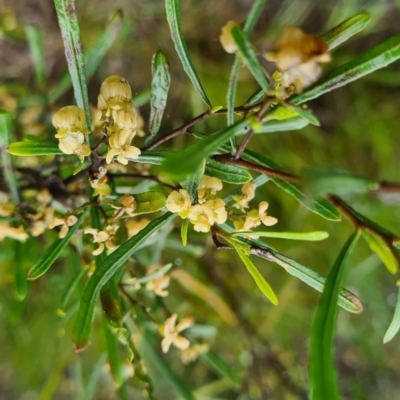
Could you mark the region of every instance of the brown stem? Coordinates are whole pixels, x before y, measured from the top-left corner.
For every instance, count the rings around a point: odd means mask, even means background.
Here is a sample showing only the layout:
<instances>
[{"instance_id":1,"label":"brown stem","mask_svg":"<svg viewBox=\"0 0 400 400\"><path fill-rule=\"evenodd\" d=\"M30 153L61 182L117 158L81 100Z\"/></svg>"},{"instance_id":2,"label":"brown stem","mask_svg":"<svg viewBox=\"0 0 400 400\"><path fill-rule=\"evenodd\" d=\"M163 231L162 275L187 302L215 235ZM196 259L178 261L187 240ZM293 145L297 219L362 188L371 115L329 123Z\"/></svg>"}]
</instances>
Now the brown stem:
<instances>
[{"instance_id":1,"label":"brown stem","mask_svg":"<svg viewBox=\"0 0 400 400\"><path fill-rule=\"evenodd\" d=\"M248 132L246 134L239 147L234 155L234 160L236 160L236 161L240 159L243 153L249 142L254 134L254 132L252 128L250 128Z\"/></svg>"},{"instance_id":2,"label":"brown stem","mask_svg":"<svg viewBox=\"0 0 400 400\"><path fill-rule=\"evenodd\" d=\"M381 181L377 184L379 185L377 189L375 191L381 192L398 193L400 192L400 183L397 182Z\"/></svg>"},{"instance_id":3,"label":"brown stem","mask_svg":"<svg viewBox=\"0 0 400 400\"><path fill-rule=\"evenodd\" d=\"M299 182L299 177L291 174L276 170L260 165L249 162L242 159L237 160L229 154L224 154L220 155L216 155L212 157L219 161L227 164L239 166L248 169L264 174L268 176L282 179L288 181L295 182Z\"/></svg>"}]
</instances>

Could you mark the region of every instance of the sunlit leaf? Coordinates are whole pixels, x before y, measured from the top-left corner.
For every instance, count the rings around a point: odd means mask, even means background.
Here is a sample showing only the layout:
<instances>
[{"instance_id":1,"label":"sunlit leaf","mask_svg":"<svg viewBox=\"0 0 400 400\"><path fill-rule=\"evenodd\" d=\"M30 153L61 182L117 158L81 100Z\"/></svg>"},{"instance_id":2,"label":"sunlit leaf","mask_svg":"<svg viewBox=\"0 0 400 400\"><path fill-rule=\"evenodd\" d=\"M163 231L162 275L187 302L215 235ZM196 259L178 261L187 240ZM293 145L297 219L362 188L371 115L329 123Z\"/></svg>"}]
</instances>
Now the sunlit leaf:
<instances>
[{"instance_id":1,"label":"sunlit leaf","mask_svg":"<svg viewBox=\"0 0 400 400\"><path fill-rule=\"evenodd\" d=\"M359 236L358 232L354 232L349 238L341 250L330 271L326 280L325 285L316 313L312 329L311 340L310 369L311 400L339 400L340 398L333 357L333 342L337 309L337 302L340 289L340 285L346 261L353 248Z\"/></svg>"},{"instance_id":2,"label":"sunlit leaf","mask_svg":"<svg viewBox=\"0 0 400 400\"><path fill-rule=\"evenodd\" d=\"M79 216L77 222L73 226L69 227L68 233L64 238L60 239L61 238L56 239L43 255L31 268L28 273L27 279L34 280L46 273L60 255L61 253L68 244L72 237L75 233L82 223L87 213L88 209L85 209Z\"/></svg>"},{"instance_id":3,"label":"sunlit leaf","mask_svg":"<svg viewBox=\"0 0 400 400\"><path fill-rule=\"evenodd\" d=\"M166 195L161 192L152 191L143 193L135 194L136 206L134 213L138 215L156 212L162 209L166 206Z\"/></svg>"},{"instance_id":4,"label":"sunlit leaf","mask_svg":"<svg viewBox=\"0 0 400 400\"><path fill-rule=\"evenodd\" d=\"M291 103L286 103L288 104L285 104L285 107L290 109L299 116L310 123L311 124L316 126L320 126L320 123L316 117L311 113L305 109L301 107L295 107L290 104Z\"/></svg>"},{"instance_id":5,"label":"sunlit leaf","mask_svg":"<svg viewBox=\"0 0 400 400\"><path fill-rule=\"evenodd\" d=\"M397 296L397 300L394 314L390 325L384 336L383 343L387 343L387 342L391 341L398 332L400 328L400 288Z\"/></svg>"},{"instance_id":6,"label":"sunlit leaf","mask_svg":"<svg viewBox=\"0 0 400 400\"><path fill-rule=\"evenodd\" d=\"M23 142L14 142L9 145L7 150L10 154L18 156L33 156L54 155L63 154L58 145L59 144L47 142L41 142L25 141Z\"/></svg>"},{"instance_id":7,"label":"sunlit leaf","mask_svg":"<svg viewBox=\"0 0 400 400\"><path fill-rule=\"evenodd\" d=\"M184 70L190 79L194 87L199 94L206 105L211 108L211 103L207 96L196 72L190 58L183 35L181 27L180 0L166 0L165 3L167 19L171 33L171 37L174 43L174 45Z\"/></svg>"},{"instance_id":8,"label":"sunlit leaf","mask_svg":"<svg viewBox=\"0 0 400 400\"><path fill-rule=\"evenodd\" d=\"M261 237L274 238L294 240L313 241L320 241L325 239L329 237L329 233L324 231L302 232L277 232L269 231L267 232L238 232L233 234L233 236L256 237L254 238Z\"/></svg>"},{"instance_id":9,"label":"sunlit leaf","mask_svg":"<svg viewBox=\"0 0 400 400\"><path fill-rule=\"evenodd\" d=\"M208 159L205 170L205 174L209 176L215 177L219 179L224 182L232 184L240 185L249 182L252 178L250 172L243 168L228 164L223 163L212 159Z\"/></svg>"}]
</instances>

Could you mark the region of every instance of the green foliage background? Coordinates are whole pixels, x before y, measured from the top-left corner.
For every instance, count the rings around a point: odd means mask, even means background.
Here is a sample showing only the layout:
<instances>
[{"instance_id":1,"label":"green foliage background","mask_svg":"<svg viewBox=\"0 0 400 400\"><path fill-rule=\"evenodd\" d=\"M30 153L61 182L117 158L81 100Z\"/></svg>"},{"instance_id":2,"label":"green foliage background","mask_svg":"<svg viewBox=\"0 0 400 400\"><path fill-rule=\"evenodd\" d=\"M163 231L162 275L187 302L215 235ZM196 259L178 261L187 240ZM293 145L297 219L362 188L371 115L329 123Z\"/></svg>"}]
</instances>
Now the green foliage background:
<instances>
[{"instance_id":1,"label":"green foliage background","mask_svg":"<svg viewBox=\"0 0 400 400\"><path fill-rule=\"evenodd\" d=\"M273 287L280 301L276 308L264 299L234 252L216 251L210 241L203 247L204 235L192 236L188 249L179 247L179 230L175 229L168 237L162 260L181 266L224 298L241 320L237 327L228 326L210 306L172 280L166 302L171 310L180 314L193 314L197 324L209 326L213 351L240 373L242 385L238 388L222 380L227 388L220 397L204 397L227 399L262 399L266 392L271 399L299 399L291 384L306 389L309 337L319 294L288 275L275 265L259 259L253 260ZM91 346L83 354L75 354L71 342L71 331L76 309L62 319L56 315L64 289L77 269L73 254L67 251L45 277L29 284L27 299L21 302L16 298L13 286L14 243L6 239L0 247L0 399L83 399L93 370L105 347L100 318L96 318ZM307 167L328 165L380 180L398 181L400 168L399 111L399 62L309 103L310 107L321 122L321 127L309 126L297 132L274 133L254 138L249 146L296 174ZM336 351L337 370L344 399L397 399L400 364L399 337L384 346L381 341L393 315L397 292L394 277L388 273L376 255L372 255L364 242L360 241L348 264L344 285L359 295L364 305L364 313L357 315L339 311ZM172 77L169 98L161 132L165 133L204 111L204 106L185 75L173 47L161 1L115 1L87 0L77 2L83 48L89 50L101 33L109 16L119 7L125 13L122 31L89 83L89 97L94 104L100 84L106 76L117 73L126 77L137 95L150 89L152 56L159 48L169 56ZM400 4L393 1L334 1L320 2L288 0L283 2L269 1L254 31L252 42L268 48L286 25L302 26L306 32L323 32L356 13L367 10L373 17L366 30L333 51L333 59L326 70L339 66L397 32ZM0 6L3 18L9 10L15 13L20 30L14 32L15 37L4 34L2 39L0 105L7 106L6 94L11 94L18 104L16 132L19 139L28 132L20 121L27 106L39 104L41 88L36 86L30 54L23 32L23 25L34 24L44 32L45 63L47 75L47 91L55 85L67 68L52 1L19 1ZM224 53L219 43L220 28L228 20L244 20L252 2L243 0L199 1L182 1L182 26L188 48L212 104L224 104L233 57ZM257 201L269 200L271 213L279 219L278 229L288 231L327 230L330 235L329 239L319 243L269 240L272 246L325 276L352 229L347 222L330 222L308 212L285 193L268 184L257 192ZM400 233L400 193L370 193L344 196L358 211L396 233ZM195 389L219 379L219 374L207 368L201 360L187 366L181 363L176 352L171 351L166 357L169 366L191 388ZM112 399L117 397L110 373L102 368L94 399ZM242 69L237 92L237 104L242 104L258 87L246 69ZM150 362L149 372L162 399L176 398L163 374ZM28 269L39 255L44 242L38 244L30 240L24 248L24 268ZM225 122L222 115L198 125L198 132L215 130ZM191 140L186 137L177 137L171 146L182 147ZM72 95L70 90L57 104L70 104ZM148 119L149 109L147 103L139 110ZM139 390L133 390L131 399L142 398ZM48 138L54 133L46 124Z\"/></svg>"}]
</instances>

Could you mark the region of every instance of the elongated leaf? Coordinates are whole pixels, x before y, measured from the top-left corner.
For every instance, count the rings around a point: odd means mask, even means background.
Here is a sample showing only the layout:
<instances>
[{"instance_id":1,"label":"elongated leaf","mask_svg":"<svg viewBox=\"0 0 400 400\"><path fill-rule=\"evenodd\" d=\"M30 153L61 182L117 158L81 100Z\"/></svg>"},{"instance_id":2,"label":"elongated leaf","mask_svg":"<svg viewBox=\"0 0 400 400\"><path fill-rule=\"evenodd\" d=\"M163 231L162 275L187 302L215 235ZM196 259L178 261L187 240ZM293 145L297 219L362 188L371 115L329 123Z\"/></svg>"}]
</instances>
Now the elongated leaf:
<instances>
[{"instance_id":1,"label":"elongated leaf","mask_svg":"<svg viewBox=\"0 0 400 400\"><path fill-rule=\"evenodd\" d=\"M99 358L95 365L92 368L92 372L89 379L84 392L82 400L92 400L93 396L95 392L96 385L100 377L107 358L106 354L104 352Z\"/></svg>"},{"instance_id":2,"label":"elongated leaf","mask_svg":"<svg viewBox=\"0 0 400 400\"><path fill-rule=\"evenodd\" d=\"M220 147L236 134L236 131L240 130L247 124L247 120L241 120L221 131L211 135L207 136L204 140L200 140L194 144L188 147L184 150L167 157L167 158L163 164L164 172L169 173L174 176L183 178L196 172L202 161L210 155L219 150Z\"/></svg>"},{"instance_id":3,"label":"elongated leaf","mask_svg":"<svg viewBox=\"0 0 400 400\"><path fill-rule=\"evenodd\" d=\"M176 216L171 213L167 213L157 219L152 221L142 230L136 235L124 243L115 251L106 258L101 266L95 270L88 283L83 293L81 300L79 309L74 328L73 335L74 344L77 351L83 350L88 345L91 334L92 322L94 317L95 303L100 290L114 274L128 259L142 243L146 241L151 235Z\"/></svg>"},{"instance_id":4,"label":"elongated leaf","mask_svg":"<svg viewBox=\"0 0 400 400\"><path fill-rule=\"evenodd\" d=\"M186 219L182 221L181 230L181 238L182 244L185 248L187 245L187 238L189 223L189 219Z\"/></svg>"},{"instance_id":5,"label":"elongated leaf","mask_svg":"<svg viewBox=\"0 0 400 400\"><path fill-rule=\"evenodd\" d=\"M400 288L397 296L397 300L394 315L390 325L384 336L383 341L384 344L388 342L394 338L394 337L398 332L400 328Z\"/></svg>"},{"instance_id":6,"label":"elongated leaf","mask_svg":"<svg viewBox=\"0 0 400 400\"><path fill-rule=\"evenodd\" d=\"M209 176L215 177L226 183L237 184L237 185L242 184L249 182L252 178L251 174L247 170L243 168L239 167L233 165L225 164L216 160L210 159L207 162L205 170L205 174Z\"/></svg>"},{"instance_id":7,"label":"elongated leaf","mask_svg":"<svg viewBox=\"0 0 400 400\"><path fill-rule=\"evenodd\" d=\"M284 255L262 242L255 240L249 240L241 237L237 237L237 240L246 244L253 248L250 253L275 263L285 269L286 272L300 280L316 290L322 292L326 279L316 272L306 267L294 260ZM339 293L338 305L350 312L355 313L359 313L364 309L359 299L352 293L347 290L342 288Z\"/></svg>"},{"instance_id":8,"label":"elongated leaf","mask_svg":"<svg viewBox=\"0 0 400 400\"><path fill-rule=\"evenodd\" d=\"M108 358L108 362L110 366L111 373L115 384L118 389L122 385L124 381L123 372L123 368L121 360L118 351L118 343L117 339L113 333L112 333L111 329L108 324L106 318L103 318L103 327L106 344Z\"/></svg>"},{"instance_id":9,"label":"elongated leaf","mask_svg":"<svg viewBox=\"0 0 400 400\"><path fill-rule=\"evenodd\" d=\"M79 215L77 222L73 226L69 228L67 235L61 239L57 239L47 250L44 254L32 267L29 271L27 279L34 280L38 278L48 271L48 270L59 256L79 227L82 223L87 213L87 208L86 210Z\"/></svg>"},{"instance_id":10,"label":"elongated leaf","mask_svg":"<svg viewBox=\"0 0 400 400\"><path fill-rule=\"evenodd\" d=\"M312 329L311 342L310 367L311 400L336 400L340 399L333 358L333 342L336 316L337 312L337 301L340 289L340 285L346 261L354 246L358 238L358 232L354 232L349 238L341 250L335 262L328 275L325 285L316 313Z\"/></svg>"},{"instance_id":11,"label":"elongated leaf","mask_svg":"<svg viewBox=\"0 0 400 400\"><path fill-rule=\"evenodd\" d=\"M15 204L19 203L20 198L18 181L15 175L12 163L11 156L7 152L7 148L13 140L12 125L12 115L8 111L0 109L0 158L2 166L3 174L9 190L12 199Z\"/></svg>"},{"instance_id":12,"label":"elongated leaf","mask_svg":"<svg viewBox=\"0 0 400 400\"><path fill-rule=\"evenodd\" d=\"M370 20L370 15L366 13L362 13L354 16L348 19L342 23L333 28L320 37L328 44L330 50L334 49L342 43L348 40L348 39L362 30L366 27Z\"/></svg>"},{"instance_id":13,"label":"elongated leaf","mask_svg":"<svg viewBox=\"0 0 400 400\"><path fill-rule=\"evenodd\" d=\"M254 134L260 134L278 132L282 132L302 129L310 123L305 118L295 117L290 119L282 120L274 120L268 121L262 124L260 128ZM237 135L241 135L246 134L248 130L242 130L237 133Z\"/></svg>"},{"instance_id":14,"label":"elongated leaf","mask_svg":"<svg viewBox=\"0 0 400 400\"><path fill-rule=\"evenodd\" d=\"M300 107L295 107L290 104L291 103L286 103L285 106L293 111L302 118L311 124L316 126L320 126L320 123L316 117L311 113L305 109L304 109Z\"/></svg>"},{"instance_id":15,"label":"elongated leaf","mask_svg":"<svg viewBox=\"0 0 400 400\"><path fill-rule=\"evenodd\" d=\"M238 51L241 56L247 67L262 89L266 92L269 90L269 84L266 78L260 63L255 53L251 44L247 38L246 34L238 27L232 27L232 36L238 48Z\"/></svg>"},{"instance_id":16,"label":"elongated leaf","mask_svg":"<svg viewBox=\"0 0 400 400\"><path fill-rule=\"evenodd\" d=\"M211 103L207 96L196 72L191 61L181 29L180 0L166 0L165 3L167 19L171 33L171 37L174 43L174 45L184 70L188 76L196 90L199 94L206 105L211 108Z\"/></svg>"},{"instance_id":17,"label":"elongated leaf","mask_svg":"<svg viewBox=\"0 0 400 400\"><path fill-rule=\"evenodd\" d=\"M150 116L149 129L151 134L146 140L146 144L151 142L159 130L164 112L167 102L168 93L170 86L171 80L168 61L166 56L163 52L159 51L153 56L152 63L152 75L150 107Z\"/></svg>"},{"instance_id":18,"label":"elongated leaf","mask_svg":"<svg viewBox=\"0 0 400 400\"><path fill-rule=\"evenodd\" d=\"M52 155L63 154L56 143L42 142L25 141L23 142L16 142L12 143L8 146L7 151L11 154L18 156L33 156Z\"/></svg>"},{"instance_id":19,"label":"elongated leaf","mask_svg":"<svg viewBox=\"0 0 400 400\"><path fill-rule=\"evenodd\" d=\"M78 284L85 274L85 269L81 268L81 269L75 276L71 281L70 283L66 285L66 290L63 295L60 302L60 306L58 310L57 309L57 314L61 315L65 315L66 305L72 294L75 290Z\"/></svg>"},{"instance_id":20,"label":"elongated leaf","mask_svg":"<svg viewBox=\"0 0 400 400\"><path fill-rule=\"evenodd\" d=\"M220 376L228 378L232 382L236 385L240 385L241 381L237 373L219 357L211 351L206 352L200 355L200 359L210 368L217 372Z\"/></svg>"},{"instance_id":21,"label":"elongated leaf","mask_svg":"<svg viewBox=\"0 0 400 400\"><path fill-rule=\"evenodd\" d=\"M54 0L59 25L64 46L66 59L68 64L68 68L71 78L76 102L78 107L85 111L87 126L88 130L91 131L91 117L90 113L84 60L81 47L80 36L80 31L76 13L75 4L75 0ZM92 139L91 135L87 135L88 145L92 146Z\"/></svg>"},{"instance_id":22,"label":"elongated leaf","mask_svg":"<svg viewBox=\"0 0 400 400\"><path fill-rule=\"evenodd\" d=\"M311 168L306 174L307 184L308 184L313 194L317 195L334 194L357 192L367 192L373 190L378 189L379 183L369 178L357 176L348 171L327 167Z\"/></svg>"},{"instance_id":23,"label":"elongated leaf","mask_svg":"<svg viewBox=\"0 0 400 400\"><path fill-rule=\"evenodd\" d=\"M37 86L42 93L46 90L46 72L44 51L43 40L43 35L42 31L31 25L27 25L29 26L25 26L25 30L28 41L29 48L34 67L35 75Z\"/></svg>"},{"instance_id":24,"label":"elongated leaf","mask_svg":"<svg viewBox=\"0 0 400 400\"><path fill-rule=\"evenodd\" d=\"M400 34L397 34L367 52L361 56L333 71L316 84L318 85L290 100L294 104L301 104L347 84L362 77L388 65L400 58Z\"/></svg>"},{"instance_id":25,"label":"elongated leaf","mask_svg":"<svg viewBox=\"0 0 400 400\"><path fill-rule=\"evenodd\" d=\"M172 268L173 264L169 263L158 269L154 272L150 274L144 276L140 278L132 278L124 281L124 284L132 284L134 285L138 283L143 284L155 279L165 274Z\"/></svg>"},{"instance_id":26,"label":"elongated leaf","mask_svg":"<svg viewBox=\"0 0 400 400\"><path fill-rule=\"evenodd\" d=\"M142 151L139 157L140 158L133 160L136 162L143 163L147 163L155 165L160 165L166 160L167 156L170 156L177 153L169 150L152 150L150 151Z\"/></svg>"},{"instance_id":27,"label":"elongated leaf","mask_svg":"<svg viewBox=\"0 0 400 400\"><path fill-rule=\"evenodd\" d=\"M14 286L16 295L19 300L23 300L26 296L27 292L27 285L26 274L23 263L24 257L27 248L25 244L15 240L14 246L15 246L14 281Z\"/></svg>"},{"instance_id":28,"label":"elongated leaf","mask_svg":"<svg viewBox=\"0 0 400 400\"><path fill-rule=\"evenodd\" d=\"M153 191L142 193L134 195L137 204L135 211L135 215L139 215L143 214L152 213L160 210L164 208L166 204L166 196L164 193Z\"/></svg>"},{"instance_id":29,"label":"elongated leaf","mask_svg":"<svg viewBox=\"0 0 400 400\"><path fill-rule=\"evenodd\" d=\"M105 28L102 34L97 41L88 51L84 52L85 70L87 78L91 78L118 35L122 26L123 18L123 12L119 9L113 16ZM54 103L68 90L71 85L71 76L67 73L65 73L54 88L49 92L49 99L50 103Z\"/></svg>"},{"instance_id":30,"label":"elongated leaf","mask_svg":"<svg viewBox=\"0 0 400 400\"><path fill-rule=\"evenodd\" d=\"M193 174L188 178L184 187L186 189L190 196L192 204L198 202L198 193L197 191L199 187L202 178L204 174L205 168L205 160L203 160L196 172Z\"/></svg>"},{"instance_id":31,"label":"elongated leaf","mask_svg":"<svg viewBox=\"0 0 400 400\"><path fill-rule=\"evenodd\" d=\"M255 238L259 237L276 238L294 240L316 241L320 241L325 239L329 237L328 232L322 231L314 231L312 232L238 232L233 234L233 236L255 237Z\"/></svg>"}]
</instances>

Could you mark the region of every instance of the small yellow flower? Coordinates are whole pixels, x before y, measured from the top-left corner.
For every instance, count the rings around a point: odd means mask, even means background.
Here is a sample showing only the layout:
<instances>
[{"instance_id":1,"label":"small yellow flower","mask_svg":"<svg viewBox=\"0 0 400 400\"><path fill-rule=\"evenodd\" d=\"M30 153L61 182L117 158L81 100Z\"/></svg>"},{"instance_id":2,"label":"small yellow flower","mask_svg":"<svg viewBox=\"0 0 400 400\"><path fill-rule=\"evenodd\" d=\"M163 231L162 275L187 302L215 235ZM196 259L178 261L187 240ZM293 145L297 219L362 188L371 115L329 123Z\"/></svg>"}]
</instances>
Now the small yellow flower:
<instances>
[{"instance_id":1,"label":"small yellow flower","mask_svg":"<svg viewBox=\"0 0 400 400\"><path fill-rule=\"evenodd\" d=\"M71 226L75 225L78 219L75 215L71 215L66 218L62 219L63 218L58 218L56 217L51 220L49 224L49 228L52 229L57 226L61 225L61 229L58 236L62 239L66 236Z\"/></svg>"},{"instance_id":2,"label":"small yellow flower","mask_svg":"<svg viewBox=\"0 0 400 400\"><path fill-rule=\"evenodd\" d=\"M232 33L232 28L241 26L236 22L234 21L228 21L222 28L220 37L219 38L221 44L224 49L227 53L233 54L233 53L237 52L237 46L233 38Z\"/></svg>"},{"instance_id":3,"label":"small yellow flower","mask_svg":"<svg viewBox=\"0 0 400 400\"><path fill-rule=\"evenodd\" d=\"M198 232L202 232L206 233L210 231L211 227L215 221L213 210L213 202L214 201L210 200L205 203L195 205L190 207L188 215L189 220L194 226L194 230Z\"/></svg>"},{"instance_id":4,"label":"small yellow flower","mask_svg":"<svg viewBox=\"0 0 400 400\"><path fill-rule=\"evenodd\" d=\"M117 156L117 161L123 165L127 165L129 160L127 159L137 159L141 153L140 149L134 146L132 146L125 140L125 136L119 132L118 132L111 135L109 141L111 147L107 154L106 159L107 164L110 164L115 156Z\"/></svg>"},{"instance_id":5,"label":"small yellow flower","mask_svg":"<svg viewBox=\"0 0 400 400\"><path fill-rule=\"evenodd\" d=\"M202 344L195 344L180 352L180 358L183 364L188 364L194 361L198 358L198 356L205 353L209 351L209 345L208 345L204 343Z\"/></svg>"},{"instance_id":6,"label":"small yellow flower","mask_svg":"<svg viewBox=\"0 0 400 400\"><path fill-rule=\"evenodd\" d=\"M266 201L259 203L259 210L254 209L248 212L242 229L240 230L248 231L255 227L261 225L261 223L267 226L273 226L279 221L274 217L267 215L266 211L269 205Z\"/></svg>"},{"instance_id":7,"label":"small yellow flower","mask_svg":"<svg viewBox=\"0 0 400 400\"><path fill-rule=\"evenodd\" d=\"M166 320L163 329L163 334L164 338L162 341L161 345L163 353L167 353L169 349L172 344L176 347L181 350L185 350L190 346L190 342L185 338L179 335L179 333L188 328L192 326L194 322L193 318L189 317L185 318L176 326L177 314L173 314L171 317Z\"/></svg>"},{"instance_id":8,"label":"small yellow flower","mask_svg":"<svg viewBox=\"0 0 400 400\"><path fill-rule=\"evenodd\" d=\"M153 291L156 295L161 297L165 297L169 294L167 290L165 290L169 285L170 281L170 277L167 275L163 274L148 282L147 281L146 288L149 290ZM159 269L160 265L156 265L154 266L149 268L148 273L151 274L155 272Z\"/></svg>"},{"instance_id":9,"label":"small yellow flower","mask_svg":"<svg viewBox=\"0 0 400 400\"><path fill-rule=\"evenodd\" d=\"M175 213L179 213L179 216L184 219L187 218L191 204L190 194L184 189L179 189L179 191L172 191L169 195L167 199L167 203L166 205L169 212Z\"/></svg>"},{"instance_id":10,"label":"small yellow flower","mask_svg":"<svg viewBox=\"0 0 400 400\"><path fill-rule=\"evenodd\" d=\"M52 125L56 128L57 132L56 138L60 138L64 137L69 134L80 134L85 135L89 133L86 123L85 111L76 106L67 106L62 108L55 113L52 118Z\"/></svg>"},{"instance_id":11,"label":"small yellow flower","mask_svg":"<svg viewBox=\"0 0 400 400\"><path fill-rule=\"evenodd\" d=\"M331 58L328 52L328 45L319 37L312 35L306 34L300 29L289 25L275 43L275 50L267 52L264 57L268 60L275 62L277 67L282 73L282 84L287 87L293 84L298 92L315 82L321 75L322 69L319 63L329 62Z\"/></svg>"},{"instance_id":12,"label":"small yellow flower","mask_svg":"<svg viewBox=\"0 0 400 400\"><path fill-rule=\"evenodd\" d=\"M226 210L225 207L225 203L222 199L218 198L217 199L211 200L210 200L204 204L206 204L210 202L210 207L213 213L213 217L216 223L221 224L225 223L227 219L228 215Z\"/></svg>"},{"instance_id":13,"label":"small yellow flower","mask_svg":"<svg viewBox=\"0 0 400 400\"><path fill-rule=\"evenodd\" d=\"M147 226L150 222L150 220L146 218L143 218L139 220L129 220L125 225L128 232L128 236L129 238L136 235L138 233Z\"/></svg>"},{"instance_id":14,"label":"small yellow flower","mask_svg":"<svg viewBox=\"0 0 400 400\"><path fill-rule=\"evenodd\" d=\"M245 184L244 184L241 189L242 194L236 195L233 196L234 202L233 207L237 208L243 212L245 212L245 209L249 207L249 203L255 196L255 192L256 186L253 182L249 182Z\"/></svg>"},{"instance_id":15,"label":"small yellow flower","mask_svg":"<svg viewBox=\"0 0 400 400\"><path fill-rule=\"evenodd\" d=\"M209 199L212 199L214 195L215 196L218 191L222 190L223 186L222 181L219 179L214 177L204 176L203 176L200 182L198 189L198 196L199 202L200 204L204 202Z\"/></svg>"},{"instance_id":16,"label":"small yellow flower","mask_svg":"<svg viewBox=\"0 0 400 400\"><path fill-rule=\"evenodd\" d=\"M113 217L117 218L125 214L129 215L130 216L134 216L134 212L136 208L136 201L135 199L132 195L126 194L122 196L121 196L119 200L120 206L111 206L116 210Z\"/></svg>"},{"instance_id":17,"label":"small yellow flower","mask_svg":"<svg viewBox=\"0 0 400 400\"><path fill-rule=\"evenodd\" d=\"M87 228L84 230L84 234L90 234L93 236L92 241L94 243L98 243L100 246L91 253L95 256L101 254L104 250L106 246L110 250L114 250L116 246L114 245L113 241L115 237L115 233L118 227L112 226L107 226L106 231L100 231L96 229L92 228Z\"/></svg>"},{"instance_id":18,"label":"small yellow flower","mask_svg":"<svg viewBox=\"0 0 400 400\"><path fill-rule=\"evenodd\" d=\"M95 179L91 179L90 182L92 188L94 189L93 196L97 196L99 195L101 199L110 194L111 190L111 189L107 183L108 179L106 175L107 171L104 167L100 167L97 175Z\"/></svg>"},{"instance_id":19,"label":"small yellow flower","mask_svg":"<svg viewBox=\"0 0 400 400\"><path fill-rule=\"evenodd\" d=\"M28 235L25 231L23 226L16 227L12 227L7 223L9 222L0 222L0 241L2 241L7 237L20 241L24 242L28 239Z\"/></svg>"}]
</instances>

